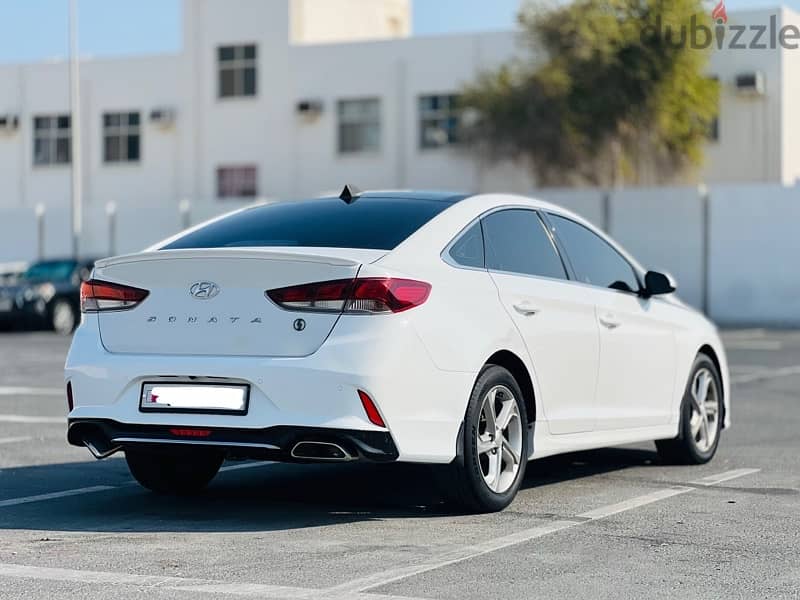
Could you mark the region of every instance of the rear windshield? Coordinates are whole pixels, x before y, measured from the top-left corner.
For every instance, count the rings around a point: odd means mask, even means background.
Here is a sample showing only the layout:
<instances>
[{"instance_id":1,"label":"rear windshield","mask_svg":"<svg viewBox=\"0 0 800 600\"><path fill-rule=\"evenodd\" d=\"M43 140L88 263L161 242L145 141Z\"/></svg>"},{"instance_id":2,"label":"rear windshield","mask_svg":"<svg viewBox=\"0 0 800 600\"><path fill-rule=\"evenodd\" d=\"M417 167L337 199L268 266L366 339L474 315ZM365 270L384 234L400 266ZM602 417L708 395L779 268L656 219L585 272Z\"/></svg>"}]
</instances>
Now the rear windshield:
<instances>
[{"instance_id":1,"label":"rear windshield","mask_svg":"<svg viewBox=\"0 0 800 600\"><path fill-rule=\"evenodd\" d=\"M249 209L232 215L186 235L167 245L162 249L182 249L236 247L284 247L288 246L346 248L389 250L393 249L431 219L451 205L446 201L411 198L388 198L364 197L349 205L341 200L329 198L278 203Z\"/></svg>"}]
</instances>

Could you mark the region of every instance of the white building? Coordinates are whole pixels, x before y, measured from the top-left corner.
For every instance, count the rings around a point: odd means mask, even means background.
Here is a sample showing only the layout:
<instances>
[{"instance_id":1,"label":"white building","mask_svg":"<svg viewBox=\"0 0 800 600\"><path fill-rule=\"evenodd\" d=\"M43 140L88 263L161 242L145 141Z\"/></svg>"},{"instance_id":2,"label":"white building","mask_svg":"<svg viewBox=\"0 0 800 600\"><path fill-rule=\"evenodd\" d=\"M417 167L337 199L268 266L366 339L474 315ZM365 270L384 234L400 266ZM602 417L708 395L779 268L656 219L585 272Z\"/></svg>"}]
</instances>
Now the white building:
<instances>
[{"instance_id":1,"label":"white building","mask_svg":"<svg viewBox=\"0 0 800 600\"><path fill-rule=\"evenodd\" d=\"M301 197L353 183L362 188L448 188L470 190L528 191L535 185L522 165L492 165L461 150L448 132L458 115L449 108L450 97L482 70L492 68L523 51L514 32L410 37L410 0L183 0L183 49L179 54L81 61L81 94L86 248L105 252L107 238L104 211L109 202L117 206L121 221L139 219L139 230L126 225L115 246L137 248L179 227L178 206L190 202L192 220L233 208L252 197ZM708 182L770 182L791 185L800 175L800 149L793 144L800 130L800 49L724 50L713 54L712 71L723 84L719 138L709 143L708 162L699 178ZM0 256L23 243L13 237L37 205L49 215L66 215L70 194L70 134L68 68L67 62L0 66L0 163ZM778 27L800 22L798 14L782 9L731 14L731 23L768 25L773 14ZM49 254L68 250L68 229L61 216L49 217L46 226Z\"/></svg>"}]
</instances>

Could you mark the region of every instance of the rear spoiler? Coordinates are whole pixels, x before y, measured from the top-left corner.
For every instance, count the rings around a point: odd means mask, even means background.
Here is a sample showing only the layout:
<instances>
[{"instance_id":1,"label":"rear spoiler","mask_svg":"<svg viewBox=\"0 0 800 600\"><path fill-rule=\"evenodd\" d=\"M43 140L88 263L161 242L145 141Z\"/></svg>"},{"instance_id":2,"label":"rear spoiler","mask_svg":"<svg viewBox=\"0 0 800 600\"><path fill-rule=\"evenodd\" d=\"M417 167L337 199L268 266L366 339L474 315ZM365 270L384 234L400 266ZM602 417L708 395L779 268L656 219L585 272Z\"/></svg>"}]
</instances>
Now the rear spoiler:
<instances>
[{"instance_id":1,"label":"rear spoiler","mask_svg":"<svg viewBox=\"0 0 800 600\"><path fill-rule=\"evenodd\" d=\"M100 269L123 264L164 260L185 260L203 258L225 258L319 263L335 266L355 266L376 261L385 255L387 251L344 249L306 248L212 248L210 249L186 249L162 250L125 255L98 260L95 264L95 268Z\"/></svg>"}]
</instances>

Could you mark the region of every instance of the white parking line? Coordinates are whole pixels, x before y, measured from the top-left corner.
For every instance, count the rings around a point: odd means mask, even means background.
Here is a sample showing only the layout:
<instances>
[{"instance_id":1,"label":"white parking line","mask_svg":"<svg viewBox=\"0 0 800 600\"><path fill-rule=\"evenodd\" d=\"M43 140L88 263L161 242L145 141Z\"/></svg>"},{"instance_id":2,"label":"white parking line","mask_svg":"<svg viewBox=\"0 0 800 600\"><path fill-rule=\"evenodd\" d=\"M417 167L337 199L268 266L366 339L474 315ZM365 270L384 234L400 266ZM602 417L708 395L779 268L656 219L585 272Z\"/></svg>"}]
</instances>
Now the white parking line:
<instances>
[{"instance_id":1,"label":"white parking line","mask_svg":"<svg viewBox=\"0 0 800 600\"><path fill-rule=\"evenodd\" d=\"M117 486L93 486L91 487L81 488L49 493L0 501L0 508L60 498L117 489Z\"/></svg>"},{"instance_id":2,"label":"white parking line","mask_svg":"<svg viewBox=\"0 0 800 600\"><path fill-rule=\"evenodd\" d=\"M33 438L29 436L22 436L20 437L12 437L0 438L0 444L9 444L23 442L32 440Z\"/></svg>"},{"instance_id":3,"label":"white parking line","mask_svg":"<svg viewBox=\"0 0 800 600\"><path fill-rule=\"evenodd\" d=\"M745 476L757 473L761 469L747 468L742 469L737 469L706 477L696 481L691 482L690 485L705 486L711 486Z\"/></svg>"},{"instance_id":4,"label":"white parking line","mask_svg":"<svg viewBox=\"0 0 800 600\"><path fill-rule=\"evenodd\" d=\"M22 415L0 414L0 422L31 424L66 424L67 421L66 417L54 417L36 416Z\"/></svg>"},{"instance_id":5,"label":"white parking line","mask_svg":"<svg viewBox=\"0 0 800 600\"><path fill-rule=\"evenodd\" d=\"M261 462L250 462L242 464L238 464L225 466L220 469L220 472L224 472L233 471L261 467L275 463L271 461L263 461Z\"/></svg>"},{"instance_id":6,"label":"white parking line","mask_svg":"<svg viewBox=\"0 0 800 600\"><path fill-rule=\"evenodd\" d=\"M744 374L732 375L731 382L735 384L754 383L780 377L786 377L800 375L800 365L795 365L791 366L778 368L769 368Z\"/></svg>"},{"instance_id":7,"label":"white parking line","mask_svg":"<svg viewBox=\"0 0 800 600\"><path fill-rule=\"evenodd\" d=\"M733 340L725 342L725 348L728 350L750 350L773 351L779 351L784 348L784 344L778 340Z\"/></svg>"},{"instance_id":8,"label":"white parking line","mask_svg":"<svg viewBox=\"0 0 800 600\"><path fill-rule=\"evenodd\" d=\"M198 579L153 575L141 575L32 566L7 563L0 563L0 577L7 577L101 585L126 585L139 588L214 594L224 594L249 597L297 600L306 600L330 598L326 590L252 583L231 583ZM405 597L364 593L356 593L347 597L356 600L421 600Z\"/></svg>"},{"instance_id":9,"label":"white parking line","mask_svg":"<svg viewBox=\"0 0 800 600\"><path fill-rule=\"evenodd\" d=\"M96 486L66 490L58 492L48 493L32 496L16 498L4 500L0 500L0 508L67 497L118 489L130 486L136 484L132 480L131 482L116 486ZM221 468L219 472L224 472L255 468L265 466L274 463L265 461L263 462L253 462L226 466ZM32 439L30 438L17 438L20 439ZM3 443L2 437L0 443Z\"/></svg>"},{"instance_id":10,"label":"white parking line","mask_svg":"<svg viewBox=\"0 0 800 600\"><path fill-rule=\"evenodd\" d=\"M338 594L342 598L348 598L350 594L361 592L434 570L554 533L660 501L669 498L695 491L697 488L682 486L674 486L636 497L626 501L598 508L578 515L573 519L560 520L475 545L456 549L416 564L391 569L352 581L329 589L334 595ZM694 485L710 486L757 472L760 469L736 469L698 480Z\"/></svg>"},{"instance_id":11,"label":"white parking line","mask_svg":"<svg viewBox=\"0 0 800 600\"><path fill-rule=\"evenodd\" d=\"M0 386L0 396L64 396L66 395L65 391L59 388L47 388L25 387L18 387Z\"/></svg>"}]
</instances>

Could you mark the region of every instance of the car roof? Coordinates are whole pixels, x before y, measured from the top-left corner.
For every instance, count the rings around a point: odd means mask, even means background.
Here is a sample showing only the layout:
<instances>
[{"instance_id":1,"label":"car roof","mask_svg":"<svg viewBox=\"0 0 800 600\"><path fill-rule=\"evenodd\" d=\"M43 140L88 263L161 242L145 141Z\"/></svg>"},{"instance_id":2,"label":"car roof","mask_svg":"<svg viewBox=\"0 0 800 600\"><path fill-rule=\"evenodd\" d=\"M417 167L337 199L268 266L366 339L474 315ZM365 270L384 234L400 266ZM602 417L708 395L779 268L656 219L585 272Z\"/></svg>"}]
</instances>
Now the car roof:
<instances>
[{"instance_id":1,"label":"car roof","mask_svg":"<svg viewBox=\"0 0 800 600\"><path fill-rule=\"evenodd\" d=\"M423 190L372 190L359 193L357 198L379 198L394 199L425 200L438 201L452 203L458 202L473 195L464 192Z\"/></svg>"}]
</instances>

